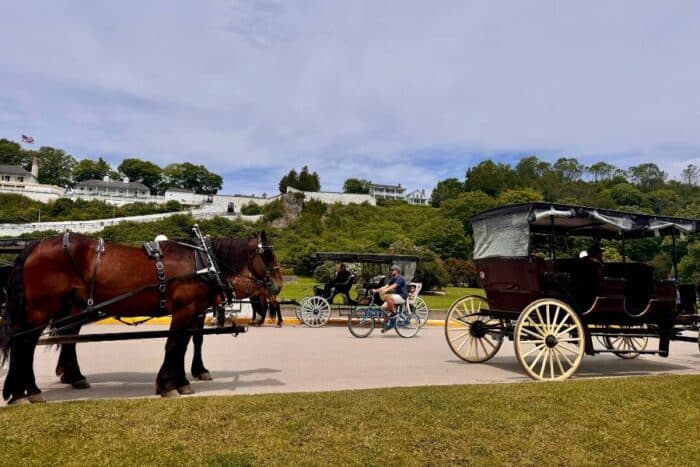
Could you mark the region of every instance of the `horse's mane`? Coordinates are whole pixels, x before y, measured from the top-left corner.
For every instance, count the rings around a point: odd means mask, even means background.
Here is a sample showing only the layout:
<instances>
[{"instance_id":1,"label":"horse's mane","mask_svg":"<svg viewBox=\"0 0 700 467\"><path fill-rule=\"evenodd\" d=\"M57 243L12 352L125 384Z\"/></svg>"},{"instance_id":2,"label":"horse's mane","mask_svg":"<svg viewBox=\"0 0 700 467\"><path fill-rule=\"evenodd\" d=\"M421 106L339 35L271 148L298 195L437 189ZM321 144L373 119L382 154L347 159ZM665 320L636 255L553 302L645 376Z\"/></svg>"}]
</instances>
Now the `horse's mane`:
<instances>
[{"instance_id":1,"label":"horse's mane","mask_svg":"<svg viewBox=\"0 0 700 467\"><path fill-rule=\"evenodd\" d=\"M217 265L222 273L226 275L235 275L240 274L243 269L248 265L250 249L249 243L250 239L227 239L217 238L211 240L212 249Z\"/></svg>"}]
</instances>

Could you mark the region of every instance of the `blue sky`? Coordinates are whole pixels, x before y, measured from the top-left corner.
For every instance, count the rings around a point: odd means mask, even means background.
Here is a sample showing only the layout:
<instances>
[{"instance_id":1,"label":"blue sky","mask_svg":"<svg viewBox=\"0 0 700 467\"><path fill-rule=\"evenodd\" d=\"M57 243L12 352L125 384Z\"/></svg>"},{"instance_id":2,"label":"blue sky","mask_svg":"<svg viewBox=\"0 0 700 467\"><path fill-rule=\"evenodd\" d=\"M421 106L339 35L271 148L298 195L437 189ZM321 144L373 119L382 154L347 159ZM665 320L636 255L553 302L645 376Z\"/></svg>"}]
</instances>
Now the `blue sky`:
<instances>
[{"instance_id":1,"label":"blue sky","mask_svg":"<svg viewBox=\"0 0 700 467\"><path fill-rule=\"evenodd\" d=\"M467 168L488 157L509 163L531 153L551 162L560 156L575 157L588 164L604 160L622 167L652 161L675 177L689 163L700 164L700 3L693 1L601 1L573 2L539 1L256 1L197 1L101 2L0 2L0 137L18 140L22 133L33 135L37 143L66 149L78 158L103 156L116 166L123 157L141 157L163 165L187 161L201 163L225 177L224 193L275 193L279 178L291 168L306 165L320 173L323 189L339 191L345 178L356 177L430 190L438 180L451 176L462 178Z\"/></svg>"}]
</instances>

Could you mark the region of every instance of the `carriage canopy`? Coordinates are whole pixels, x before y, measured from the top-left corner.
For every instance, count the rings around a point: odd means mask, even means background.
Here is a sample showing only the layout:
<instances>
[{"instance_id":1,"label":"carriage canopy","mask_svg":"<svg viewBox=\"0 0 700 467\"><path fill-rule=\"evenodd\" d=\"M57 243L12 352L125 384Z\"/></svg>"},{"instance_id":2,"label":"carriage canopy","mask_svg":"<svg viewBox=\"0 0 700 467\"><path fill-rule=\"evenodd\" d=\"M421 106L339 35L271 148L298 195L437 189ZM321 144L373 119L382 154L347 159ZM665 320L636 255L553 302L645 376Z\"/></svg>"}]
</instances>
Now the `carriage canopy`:
<instances>
[{"instance_id":1,"label":"carriage canopy","mask_svg":"<svg viewBox=\"0 0 700 467\"><path fill-rule=\"evenodd\" d=\"M548 203L528 203L502 207L486 211L471 218L474 240L474 260L494 256L517 257L525 257L529 255L530 247L530 234L535 233L610 238L621 236L633 238L667 235L678 232L682 235L697 233L700 228L700 220L632 213L612 210Z\"/></svg>"},{"instance_id":2,"label":"carriage canopy","mask_svg":"<svg viewBox=\"0 0 700 467\"><path fill-rule=\"evenodd\" d=\"M386 265L388 267L393 264L397 264L401 269L403 277L408 281L412 280L415 274L419 257L411 255L386 254L368 253L337 252L317 252L312 256L318 263L326 261L350 263Z\"/></svg>"}]
</instances>

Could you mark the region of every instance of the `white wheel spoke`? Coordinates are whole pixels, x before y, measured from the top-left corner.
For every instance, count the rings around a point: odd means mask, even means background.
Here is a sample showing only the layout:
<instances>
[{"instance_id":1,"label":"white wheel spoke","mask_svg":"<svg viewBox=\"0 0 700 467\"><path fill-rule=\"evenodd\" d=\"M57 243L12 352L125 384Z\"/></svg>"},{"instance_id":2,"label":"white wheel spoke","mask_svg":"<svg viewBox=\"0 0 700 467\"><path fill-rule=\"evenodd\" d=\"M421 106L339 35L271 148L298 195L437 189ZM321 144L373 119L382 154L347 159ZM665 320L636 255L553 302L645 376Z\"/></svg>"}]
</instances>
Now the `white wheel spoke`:
<instances>
[{"instance_id":1,"label":"white wheel spoke","mask_svg":"<svg viewBox=\"0 0 700 467\"><path fill-rule=\"evenodd\" d=\"M558 332L555 334L557 338L562 335L568 335L568 333L572 330L577 328L577 326L578 325L574 324L563 330L565 331Z\"/></svg>"},{"instance_id":2,"label":"white wheel spoke","mask_svg":"<svg viewBox=\"0 0 700 467\"><path fill-rule=\"evenodd\" d=\"M545 336L543 334L539 334L531 331L529 329L523 328L522 327L522 332L527 334L533 337L543 339Z\"/></svg>"}]
</instances>

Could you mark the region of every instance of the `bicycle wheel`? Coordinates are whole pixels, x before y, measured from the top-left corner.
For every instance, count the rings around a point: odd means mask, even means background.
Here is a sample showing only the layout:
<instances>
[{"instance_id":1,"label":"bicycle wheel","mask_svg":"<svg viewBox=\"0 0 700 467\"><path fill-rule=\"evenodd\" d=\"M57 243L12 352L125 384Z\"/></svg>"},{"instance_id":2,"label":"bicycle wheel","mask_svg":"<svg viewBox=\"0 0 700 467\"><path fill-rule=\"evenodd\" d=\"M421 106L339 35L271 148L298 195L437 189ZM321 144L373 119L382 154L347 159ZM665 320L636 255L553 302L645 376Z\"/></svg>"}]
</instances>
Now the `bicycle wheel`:
<instances>
[{"instance_id":1,"label":"bicycle wheel","mask_svg":"<svg viewBox=\"0 0 700 467\"><path fill-rule=\"evenodd\" d=\"M420 329L421 325L420 319L414 311L406 311L398 314L395 318L396 319L395 330L401 337L408 338L415 336Z\"/></svg>"},{"instance_id":2,"label":"bicycle wheel","mask_svg":"<svg viewBox=\"0 0 700 467\"><path fill-rule=\"evenodd\" d=\"M427 305L425 301L420 297L415 297L411 306L411 310L415 312L418 316L420 320L421 327L426 324L429 316L429 310Z\"/></svg>"},{"instance_id":3,"label":"bicycle wheel","mask_svg":"<svg viewBox=\"0 0 700 467\"><path fill-rule=\"evenodd\" d=\"M371 310L365 308L361 309L353 309L350 314L348 320L348 329L353 336L360 338L368 337L373 331L375 322L375 318Z\"/></svg>"}]
</instances>

